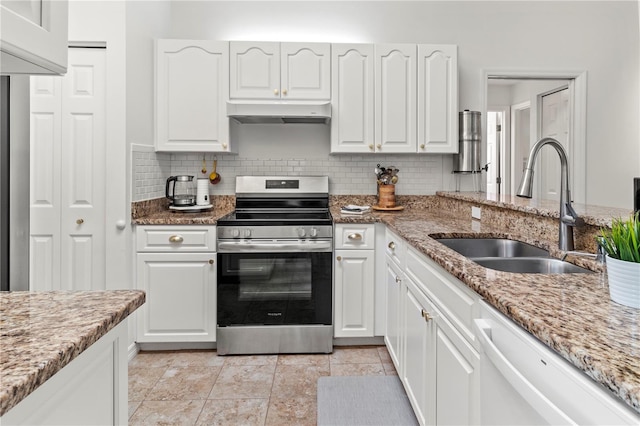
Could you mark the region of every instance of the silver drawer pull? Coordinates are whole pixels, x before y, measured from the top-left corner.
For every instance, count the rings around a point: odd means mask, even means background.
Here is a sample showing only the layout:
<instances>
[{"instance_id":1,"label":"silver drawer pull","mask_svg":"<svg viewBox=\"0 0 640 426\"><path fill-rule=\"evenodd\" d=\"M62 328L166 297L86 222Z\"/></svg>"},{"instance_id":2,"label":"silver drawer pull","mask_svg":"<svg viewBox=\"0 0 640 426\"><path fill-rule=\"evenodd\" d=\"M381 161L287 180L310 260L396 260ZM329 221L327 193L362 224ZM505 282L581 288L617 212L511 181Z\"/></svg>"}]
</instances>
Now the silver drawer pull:
<instances>
[{"instance_id":1,"label":"silver drawer pull","mask_svg":"<svg viewBox=\"0 0 640 426\"><path fill-rule=\"evenodd\" d=\"M358 233L351 233L353 234L349 234L348 237L349 240L360 241L362 240L362 235Z\"/></svg>"},{"instance_id":2,"label":"silver drawer pull","mask_svg":"<svg viewBox=\"0 0 640 426\"><path fill-rule=\"evenodd\" d=\"M183 241L183 237L179 235L173 235L169 237L169 242L174 243L182 243Z\"/></svg>"}]
</instances>

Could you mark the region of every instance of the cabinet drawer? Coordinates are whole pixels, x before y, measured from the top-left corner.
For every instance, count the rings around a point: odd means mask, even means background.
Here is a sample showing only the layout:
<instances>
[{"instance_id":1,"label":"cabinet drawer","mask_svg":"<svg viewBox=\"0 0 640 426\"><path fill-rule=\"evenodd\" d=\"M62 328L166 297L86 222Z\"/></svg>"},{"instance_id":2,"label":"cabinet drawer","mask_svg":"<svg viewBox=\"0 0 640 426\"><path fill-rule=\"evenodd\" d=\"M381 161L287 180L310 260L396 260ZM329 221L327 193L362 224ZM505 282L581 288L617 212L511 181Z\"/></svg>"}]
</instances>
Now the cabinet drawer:
<instances>
[{"instance_id":1,"label":"cabinet drawer","mask_svg":"<svg viewBox=\"0 0 640 426\"><path fill-rule=\"evenodd\" d=\"M348 224L338 224L335 228L335 249L374 249L375 243L375 228L374 224L362 224L356 225Z\"/></svg>"},{"instance_id":2,"label":"cabinet drawer","mask_svg":"<svg viewBox=\"0 0 640 426\"><path fill-rule=\"evenodd\" d=\"M406 258L406 273L435 303L457 330L470 342L477 347L477 342L472 329L472 323L477 313L480 296L461 282L451 276L436 263L409 247Z\"/></svg>"},{"instance_id":3,"label":"cabinet drawer","mask_svg":"<svg viewBox=\"0 0 640 426\"><path fill-rule=\"evenodd\" d=\"M384 247L386 255L395 263L400 266L404 268L405 263L406 259L406 245L403 239L387 228L385 238L385 245Z\"/></svg>"},{"instance_id":4,"label":"cabinet drawer","mask_svg":"<svg viewBox=\"0 0 640 426\"><path fill-rule=\"evenodd\" d=\"M216 252L216 233L215 226L142 226L136 228L137 252Z\"/></svg>"}]
</instances>

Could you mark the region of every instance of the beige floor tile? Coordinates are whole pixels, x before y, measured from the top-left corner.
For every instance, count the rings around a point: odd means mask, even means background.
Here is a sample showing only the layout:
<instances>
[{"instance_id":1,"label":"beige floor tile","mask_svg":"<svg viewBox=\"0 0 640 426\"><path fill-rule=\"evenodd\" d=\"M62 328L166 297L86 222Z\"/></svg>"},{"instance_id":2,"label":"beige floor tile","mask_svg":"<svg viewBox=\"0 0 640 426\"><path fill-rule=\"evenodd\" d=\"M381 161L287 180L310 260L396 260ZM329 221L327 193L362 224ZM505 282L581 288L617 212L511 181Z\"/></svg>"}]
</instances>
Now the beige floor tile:
<instances>
[{"instance_id":1,"label":"beige floor tile","mask_svg":"<svg viewBox=\"0 0 640 426\"><path fill-rule=\"evenodd\" d=\"M269 398L274 379L275 365L230 365L224 364L210 394L208 399L230 399L253 398Z\"/></svg>"},{"instance_id":2,"label":"beige floor tile","mask_svg":"<svg viewBox=\"0 0 640 426\"><path fill-rule=\"evenodd\" d=\"M296 354L292 355L278 355L278 365L306 365L325 366L329 366L329 355L325 354Z\"/></svg>"},{"instance_id":3,"label":"beige floor tile","mask_svg":"<svg viewBox=\"0 0 640 426\"><path fill-rule=\"evenodd\" d=\"M383 365L382 363L385 373L385 375L398 375L397 371L395 368L394 364L391 362L383 362Z\"/></svg>"},{"instance_id":4,"label":"beige floor tile","mask_svg":"<svg viewBox=\"0 0 640 426\"><path fill-rule=\"evenodd\" d=\"M232 355L228 356L224 356L225 365L233 366L248 365L276 365L278 359L278 355Z\"/></svg>"},{"instance_id":5,"label":"beige floor tile","mask_svg":"<svg viewBox=\"0 0 640 426\"><path fill-rule=\"evenodd\" d=\"M141 405L142 401L129 401L128 406L128 419L132 419L131 418L139 406Z\"/></svg>"},{"instance_id":6,"label":"beige floor tile","mask_svg":"<svg viewBox=\"0 0 640 426\"><path fill-rule=\"evenodd\" d=\"M128 397L129 401L143 401L148 393L163 375L167 368L166 367L158 368L148 368L140 366L132 366L130 363L128 370Z\"/></svg>"},{"instance_id":7,"label":"beige floor tile","mask_svg":"<svg viewBox=\"0 0 640 426\"><path fill-rule=\"evenodd\" d=\"M385 371L383 365L380 363L373 363L371 364L332 364L331 369L331 376L364 376L385 375Z\"/></svg>"},{"instance_id":8,"label":"beige floor tile","mask_svg":"<svg viewBox=\"0 0 640 426\"><path fill-rule=\"evenodd\" d=\"M380 363L381 361L378 351L376 347L354 347L352 348L334 348L334 352L330 356L330 360L331 364L355 364Z\"/></svg>"},{"instance_id":9,"label":"beige floor tile","mask_svg":"<svg viewBox=\"0 0 640 426\"><path fill-rule=\"evenodd\" d=\"M271 393L272 397L282 398L305 397L315 397L317 394L317 382L320 377L330 375L330 370L328 366L300 365L279 365L276 369L272 392Z\"/></svg>"},{"instance_id":10,"label":"beige floor tile","mask_svg":"<svg viewBox=\"0 0 640 426\"><path fill-rule=\"evenodd\" d=\"M147 352L140 352L129 362L129 366L142 366L146 368L152 368L169 367L172 363L176 356L176 352L160 352L151 351Z\"/></svg>"},{"instance_id":11,"label":"beige floor tile","mask_svg":"<svg viewBox=\"0 0 640 426\"><path fill-rule=\"evenodd\" d=\"M194 367L170 367L146 396L145 400L191 400L206 399L210 392L222 367L206 367L196 366Z\"/></svg>"},{"instance_id":12,"label":"beige floor tile","mask_svg":"<svg viewBox=\"0 0 640 426\"><path fill-rule=\"evenodd\" d=\"M205 402L204 400L188 400L186 401L143 401L129 421L129 425L179 425L194 424L201 412Z\"/></svg>"},{"instance_id":13,"label":"beige floor tile","mask_svg":"<svg viewBox=\"0 0 640 426\"><path fill-rule=\"evenodd\" d=\"M317 407L316 398L302 397L287 399L271 398L267 414L266 425L282 426L286 425L315 426L317 421L316 414Z\"/></svg>"},{"instance_id":14,"label":"beige floor tile","mask_svg":"<svg viewBox=\"0 0 640 426\"><path fill-rule=\"evenodd\" d=\"M175 356L171 363L171 366L221 366L224 364L225 358L221 356L217 356L217 351L198 351L194 352L185 351L174 354Z\"/></svg>"},{"instance_id":15,"label":"beige floor tile","mask_svg":"<svg viewBox=\"0 0 640 426\"><path fill-rule=\"evenodd\" d=\"M392 362L391 356L390 355L386 347L387 346L379 346L377 348L380 358L383 363Z\"/></svg>"},{"instance_id":16,"label":"beige floor tile","mask_svg":"<svg viewBox=\"0 0 640 426\"><path fill-rule=\"evenodd\" d=\"M196 425L233 425L254 426L264 425L266 418L269 399L218 399L216 400L207 400L201 413L197 421Z\"/></svg>"}]
</instances>

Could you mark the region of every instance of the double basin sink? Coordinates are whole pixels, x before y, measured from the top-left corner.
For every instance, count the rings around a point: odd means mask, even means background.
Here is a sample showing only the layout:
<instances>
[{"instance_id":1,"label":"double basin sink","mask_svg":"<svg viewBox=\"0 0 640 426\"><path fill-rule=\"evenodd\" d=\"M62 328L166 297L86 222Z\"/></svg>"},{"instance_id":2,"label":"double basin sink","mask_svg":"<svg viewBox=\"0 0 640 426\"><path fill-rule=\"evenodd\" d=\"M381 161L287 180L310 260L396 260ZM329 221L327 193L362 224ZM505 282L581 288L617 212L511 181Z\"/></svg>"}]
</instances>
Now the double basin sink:
<instances>
[{"instance_id":1,"label":"double basin sink","mask_svg":"<svg viewBox=\"0 0 640 426\"><path fill-rule=\"evenodd\" d=\"M562 260L550 257L548 251L520 241L498 238L436 238L437 241L482 266L491 269L508 272L519 273L550 274L579 273L592 273L592 271Z\"/></svg>"}]
</instances>

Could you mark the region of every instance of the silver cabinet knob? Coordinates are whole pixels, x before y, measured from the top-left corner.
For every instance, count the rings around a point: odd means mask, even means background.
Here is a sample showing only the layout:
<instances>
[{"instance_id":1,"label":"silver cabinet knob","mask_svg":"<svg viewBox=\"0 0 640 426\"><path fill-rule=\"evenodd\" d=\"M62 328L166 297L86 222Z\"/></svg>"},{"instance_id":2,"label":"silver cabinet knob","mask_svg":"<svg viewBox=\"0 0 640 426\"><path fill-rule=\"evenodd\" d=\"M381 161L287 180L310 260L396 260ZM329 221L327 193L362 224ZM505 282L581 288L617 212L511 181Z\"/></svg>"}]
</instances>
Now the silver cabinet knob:
<instances>
[{"instance_id":1,"label":"silver cabinet knob","mask_svg":"<svg viewBox=\"0 0 640 426\"><path fill-rule=\"evenodd\" d=\"M391 241L390 243L389 241L388 247L389 249L394 250L396 246L395 243L396 242Z\"/></svg>"},{"instance_id":2,"label":"silver cabinet knob","mask_svg":"<svg viewBox=\"0 0 640 426\"><path fill-rule=\"evenodd\" d=\"M282 95L286 96L288 93L287 89L283 89L282 91Z\"/></svg>"},{"instance_id":3,"label":"silver cabinet knob","mask_svg":"<svg viewBox=\"0 0 640 426\"><path fill-rule=\"evenodd\" d=\"M274 89L274 95L279 95L279 90L278 89Z\"/></svg>"},{"instance_id":4,"label":"silver cabinet knob","mask_svg":"<svg viewBox=\"0 0 640 426\"><path fill-rule=\"evenodd\" d=\"M78 225L82 225L84 223L84 219L80 218L76 220L76 224Z\"/></svg>"}]
</instances>

